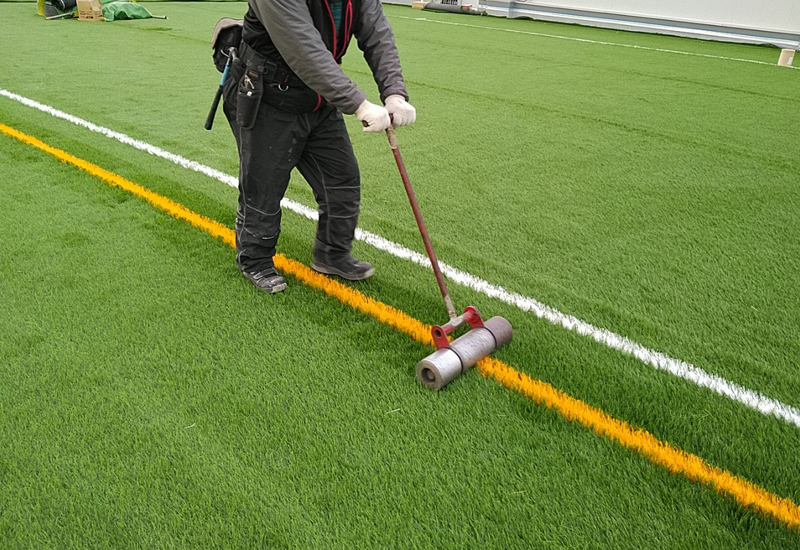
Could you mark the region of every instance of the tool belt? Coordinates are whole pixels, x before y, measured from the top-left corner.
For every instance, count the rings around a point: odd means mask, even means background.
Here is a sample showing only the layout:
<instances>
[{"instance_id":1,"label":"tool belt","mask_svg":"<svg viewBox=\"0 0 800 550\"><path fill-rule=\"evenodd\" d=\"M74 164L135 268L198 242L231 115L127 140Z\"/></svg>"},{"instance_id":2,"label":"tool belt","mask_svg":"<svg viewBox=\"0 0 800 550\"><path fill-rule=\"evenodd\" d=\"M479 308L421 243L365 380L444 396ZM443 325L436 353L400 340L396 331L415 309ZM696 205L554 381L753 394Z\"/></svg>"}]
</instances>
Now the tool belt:
<instances>
[{"instance_id":1,"label":"tool belt","mask_svg":"<svg viewBox=\"0 0 800 550\"><path fill-rule=\"evenodd\" d=\"M233 77L237 83L237 122L243 129L251 129L255 123L259 107L262 102L291 113L309 113L317 110L323 106L326 100L307 86L285 65L268 59L258 53L242 40L238 50L240 61L239 67L234 69Z\"/></svg>"}]
</instances>

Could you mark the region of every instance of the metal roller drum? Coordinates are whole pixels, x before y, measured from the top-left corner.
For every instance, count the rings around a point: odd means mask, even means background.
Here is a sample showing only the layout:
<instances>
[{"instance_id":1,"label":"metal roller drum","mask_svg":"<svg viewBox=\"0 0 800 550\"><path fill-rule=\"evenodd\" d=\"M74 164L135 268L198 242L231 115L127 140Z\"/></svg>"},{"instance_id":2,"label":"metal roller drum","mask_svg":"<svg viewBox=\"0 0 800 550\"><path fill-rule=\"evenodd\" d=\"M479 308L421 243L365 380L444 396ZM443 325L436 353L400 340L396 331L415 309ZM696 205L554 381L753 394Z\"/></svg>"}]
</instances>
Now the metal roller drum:
<instances>
[{"instance_id":1,"label":"metal roller drum","mask_svg":"<svg viewBox=\"0 0 800 550\"><path fill-rule=\"evenodd\" d=\"M497 316L491 318L484 322L482 327L478 327L450 342L449 347L439 349L419 362L416 368L417 377L420 382L432 389L439 390L492 352L498 347L510 341L513 333L511 325L505 318Z\"/></svg>"}]
</instances>

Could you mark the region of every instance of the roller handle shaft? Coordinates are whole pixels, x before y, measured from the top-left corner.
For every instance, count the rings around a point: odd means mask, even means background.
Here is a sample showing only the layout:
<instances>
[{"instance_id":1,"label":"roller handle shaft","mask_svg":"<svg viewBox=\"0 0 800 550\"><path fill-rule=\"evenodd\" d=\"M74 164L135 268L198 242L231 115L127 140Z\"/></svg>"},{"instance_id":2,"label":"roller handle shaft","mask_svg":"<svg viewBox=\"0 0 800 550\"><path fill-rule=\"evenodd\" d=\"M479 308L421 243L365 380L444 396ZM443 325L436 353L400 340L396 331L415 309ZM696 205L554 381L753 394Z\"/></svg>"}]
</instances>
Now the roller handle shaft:
<instances>
[{"instance_id":1,"label":"roller handle shaft","mask_svg":"<svg viewBox=\"0 0 800 550\"><path fill-rule=\"evenodd\" d=\"M448 291L435 253L426 228L419 205L416 198L412 187L401 155L398 147L396 137L392 127L388 127L386 131L389 142L416 220L417 224L419 228L426 251L431 263L439 288L444 300L450 319L455 319L457 315Z\"/></svg>"}]
</instances>

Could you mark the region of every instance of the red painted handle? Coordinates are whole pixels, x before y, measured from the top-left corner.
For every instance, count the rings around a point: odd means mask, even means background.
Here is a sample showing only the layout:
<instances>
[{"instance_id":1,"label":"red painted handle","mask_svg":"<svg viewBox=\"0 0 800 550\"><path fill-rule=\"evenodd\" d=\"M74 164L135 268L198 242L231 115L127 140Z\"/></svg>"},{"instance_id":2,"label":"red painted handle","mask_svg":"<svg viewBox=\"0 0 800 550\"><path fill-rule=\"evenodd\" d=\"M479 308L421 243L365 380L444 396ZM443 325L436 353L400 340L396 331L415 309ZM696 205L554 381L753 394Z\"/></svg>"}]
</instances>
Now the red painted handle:
<instances>
[{"instance_id":1,"label":"red painted handle","mask_svg":"<svg viewBox=\"0 0 800 550\"><path fill-rule=\"evenodd\" d=\"M387 136L407 194L429 258L441 293L443 297L450 319L455 319L457 315L448 291L423 219L422 214L409 179L408 174L398 147L396 137L392 127L386 129Z\"/></svg>"}]
</instances>

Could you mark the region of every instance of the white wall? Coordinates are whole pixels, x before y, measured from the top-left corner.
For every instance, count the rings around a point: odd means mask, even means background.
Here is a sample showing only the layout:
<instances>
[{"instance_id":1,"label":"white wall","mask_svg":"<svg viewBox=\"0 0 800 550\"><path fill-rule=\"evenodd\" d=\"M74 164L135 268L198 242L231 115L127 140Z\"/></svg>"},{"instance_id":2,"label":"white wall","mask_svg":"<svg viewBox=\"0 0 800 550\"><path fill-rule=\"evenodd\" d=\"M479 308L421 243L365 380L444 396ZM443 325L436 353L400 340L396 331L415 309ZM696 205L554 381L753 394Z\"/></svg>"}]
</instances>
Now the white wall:
<instances>
[{"instance_id":1,"label":"white wall","mask_svg":"<svg viewBox=\"0 0 800 550\"><path fill-rule=\"evenodd\" d=\"M511 18L519 17L631 31L664 34L710 40L756 44L770 44L782 48L800 50L800 0L459 0L460 4L469 5L490 15ZM385 3L411 4L412 0L380 0Z\"/></svg>"},{"instance_id":2,"label":"white wall","mask_svg":"<svg viewBox=\"0 0 800 550\"><path fill-rule=\"evenodd\" d=\"M781 48L800 49L800 0L461 0L462 5L469 3L490 15L513 18L519 17L631 31L664 34L703 39L755 44L771 44Z\"/></svg>"},{"instance_id":3,"label":"white wall","mask_svg":"<svg viewBox=\"0 0 800 550\"><path fill-rule=\"evenodd\" d=\"M685 21L740 28L746 28L800 34L800 0L566 0L534 1L528 2L516 0L521 4L574 9L611 14L620 14L677 21Z\"/></svg>"}]
</instances>

